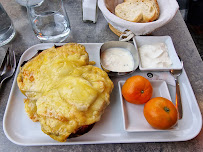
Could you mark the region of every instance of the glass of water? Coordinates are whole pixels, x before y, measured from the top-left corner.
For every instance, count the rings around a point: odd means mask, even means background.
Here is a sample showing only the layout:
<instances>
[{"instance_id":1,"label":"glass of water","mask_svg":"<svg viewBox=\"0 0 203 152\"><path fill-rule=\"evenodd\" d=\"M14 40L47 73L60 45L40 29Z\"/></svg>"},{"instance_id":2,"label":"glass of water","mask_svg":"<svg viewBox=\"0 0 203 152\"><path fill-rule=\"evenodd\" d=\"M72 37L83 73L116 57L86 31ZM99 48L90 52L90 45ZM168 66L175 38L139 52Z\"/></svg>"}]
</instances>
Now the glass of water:
<instances>
[{"instance_id":1,"label":"glass of water","mask_svg":"<svg viewBox=\"0 0 203 152\"><path fill-rule=\"evenodd\" d=\"M28 16L29 18L34 32L41 42L61 42L65 40L68 36L70 32L70 25L67 13L63 5L63 0L27 0L27 8Z\"/></svg>"},{"instance_id":2,"label":"glass of water","mask_svg":"<svg viewBox=\"0 0 203 152\"><path fill-rule=\"evenodd\" d=\"M15 35L15 30L12 22L10 18L6 12L0 2L0 46L2 46L6 44L12 40Z\"/></svg>"}]
</instances>

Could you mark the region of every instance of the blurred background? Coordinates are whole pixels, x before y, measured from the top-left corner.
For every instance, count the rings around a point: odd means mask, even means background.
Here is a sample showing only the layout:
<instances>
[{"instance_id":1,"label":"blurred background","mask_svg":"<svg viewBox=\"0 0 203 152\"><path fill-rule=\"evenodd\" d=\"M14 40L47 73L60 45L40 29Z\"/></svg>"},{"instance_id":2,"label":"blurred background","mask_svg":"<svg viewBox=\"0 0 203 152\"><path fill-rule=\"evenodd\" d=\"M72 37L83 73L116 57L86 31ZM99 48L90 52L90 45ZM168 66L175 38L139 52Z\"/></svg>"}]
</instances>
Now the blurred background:
<instances>
[{"instance_id":1,"label":"blurred background","mask_svg":"<svg viewBox=\"0 0 203 152\"><path fill-rule=\"evenodd\" d=\"M198 50L200 55L203 61L203 0L177 0L179 4L180 8L179 8L182 15L185 21L190 32Z\"/></svg>"}]
</instances>

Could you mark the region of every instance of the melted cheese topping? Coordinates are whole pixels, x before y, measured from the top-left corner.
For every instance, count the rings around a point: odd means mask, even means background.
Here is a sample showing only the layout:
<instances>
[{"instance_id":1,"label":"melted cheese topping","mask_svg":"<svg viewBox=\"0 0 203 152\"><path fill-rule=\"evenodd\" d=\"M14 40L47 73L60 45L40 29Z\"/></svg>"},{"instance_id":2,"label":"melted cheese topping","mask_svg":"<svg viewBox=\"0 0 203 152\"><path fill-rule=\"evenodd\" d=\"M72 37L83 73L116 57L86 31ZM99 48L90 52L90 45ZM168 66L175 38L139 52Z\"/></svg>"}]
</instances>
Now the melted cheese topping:
<instances>
[{"instance_id":1,"label":"melted cheese topping","mask_svg":"<svg viewBox=\"0 0 203 152\"><path fill-rule=\"evenodd\" d=\"M89 64L88 55L85 50L84 46L77 44L69 44L62 47L49 49L44 51L23 66L17 78L18 85L21 91L29 98L25 100L25 108L28 115L33 121L39 120L41 125L42 131L57 141L65 141L70 134L76 132L77 129L83 126L92 124L100 120L100 118L104 110L109 103L110 94L113 88L113 84L106 73L102 70Z\"/></svg>"},{"instance_id":2,"label":"melted cheese topping","mask_svg":"<svg viewBox=\"0 0 203 152\"><path fill-rule=\"evenodd\" d=\"M72 71L77 67L87 65L89 64L89 58L84 46L75 44L71 44L60 47L56 49L53 47L42 52L37 56L23 66L17 80L18 81L18 85L20 89L23 93L27 95L27 97L33 100L34 100L38 99L42 92L47 91L52 88L57 84ZM52 81L54 80L55 82ZM39 94L37 93L40 92Z\"/></svg>"},{"instance_id":3,"label":"melted cheese topping","mask_svg":"<svg viewBox=\"0 0 203 152\"><path fill-rule=\"evenodd\" d=\"M67 84L65 85L59 86L59 89L60 95L66 97L66 99L70 104L75 106L78 110L83 111L84 111L88 110L89 106L94 102L97 97L98 94L96 90L91 86L90 82L83 78L79 77L68 76L64 82L63 83Z\"/></svg>"}]
</instances>

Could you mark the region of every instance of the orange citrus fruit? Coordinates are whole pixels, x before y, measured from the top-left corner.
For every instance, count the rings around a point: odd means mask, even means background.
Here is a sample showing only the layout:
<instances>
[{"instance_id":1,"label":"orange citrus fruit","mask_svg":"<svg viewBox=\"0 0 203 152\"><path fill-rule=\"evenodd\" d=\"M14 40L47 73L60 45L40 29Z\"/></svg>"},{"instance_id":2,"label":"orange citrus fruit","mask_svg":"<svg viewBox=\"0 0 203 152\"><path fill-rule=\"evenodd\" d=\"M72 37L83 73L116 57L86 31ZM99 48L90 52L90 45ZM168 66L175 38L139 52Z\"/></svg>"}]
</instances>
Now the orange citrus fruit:
<instances>
[{"instance_id":1,"label":"orange citrus fruit","mask_svg":"<svg viewBox=\"0 0 203 152\"><path fill-rule=\"evenodd\" d=\"M127 101L134 104L143 104L147 102L152 96L153 89L150 82L145 78L141 76L137 75L135 76L131 76L133 77L128 78L122 87L122 94L126 101Z\"/></svg>"},{"instance_id":2,"label":"orange citrus fruit","mask_svg":"<svg viewBox=\"0 0 203 152\"><path fill-rule=\"evenodd\" d=\"M151 126L158 129L168 129L175 125L178 119L178 113L176 108L174 104L169 100L165 98L161 97L155 97L150 100L145 104L143 112L146 119Z\"/></svg>"}]
</instances>

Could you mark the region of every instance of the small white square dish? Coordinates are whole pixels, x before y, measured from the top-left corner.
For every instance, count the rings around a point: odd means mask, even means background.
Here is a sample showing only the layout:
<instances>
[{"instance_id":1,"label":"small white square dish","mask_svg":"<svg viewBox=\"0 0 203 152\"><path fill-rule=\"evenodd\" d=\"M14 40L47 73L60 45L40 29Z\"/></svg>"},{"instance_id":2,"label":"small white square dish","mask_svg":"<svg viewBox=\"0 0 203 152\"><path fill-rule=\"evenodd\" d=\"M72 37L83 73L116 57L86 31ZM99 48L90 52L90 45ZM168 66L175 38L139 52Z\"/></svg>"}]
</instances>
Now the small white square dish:
<instances>
[{"instance_id":1,"label":"small white square dish","mask_svg":"<svg viewBox=\"0 0 203 152\"><path fill-rule=\"evenodd\" d=\"M121 91L123 84L124 86L125 81L119 81L119 88L121 103L123 118L124 130L128 132L140 132L159 131L167 131L165 130L161 130L153 128L146 120L143 113L144 105L145 104L139 105L130 103L125 100L122 95ZM170 96L168 88L166 82L162 80L150 80L150 82L153 88L153 91L152 98L157 97L163 97L171 101L171 96ZM169 130L173 129L173 131L176 127L175 125L174 127Z\"/></svg>"},{"instance_id":2,"label":"small white square dish","mask_svg":"<svg viewBox=\"0 0 203 152\"><path fill-rule=\"evenodd\" d=\"M133 39L134 44L139 53L140 61L139 65L139 69L142 71L170 71L170 69L182 69L182 65L174 47L172 40L170 36L135 36ZM145 68L142 66L142 62L144 62L141 58L139 48L144 45L154 45L159 43L164 43L166 45L168 53L168 55L172 63L172 65L170 67L158 68L151 67Z\"/></svg>"}]
</instances>

